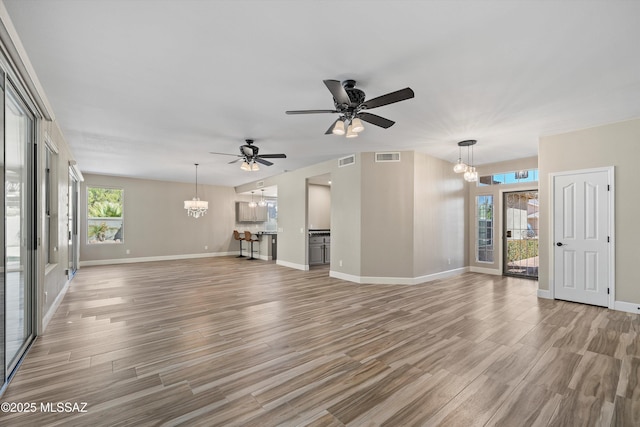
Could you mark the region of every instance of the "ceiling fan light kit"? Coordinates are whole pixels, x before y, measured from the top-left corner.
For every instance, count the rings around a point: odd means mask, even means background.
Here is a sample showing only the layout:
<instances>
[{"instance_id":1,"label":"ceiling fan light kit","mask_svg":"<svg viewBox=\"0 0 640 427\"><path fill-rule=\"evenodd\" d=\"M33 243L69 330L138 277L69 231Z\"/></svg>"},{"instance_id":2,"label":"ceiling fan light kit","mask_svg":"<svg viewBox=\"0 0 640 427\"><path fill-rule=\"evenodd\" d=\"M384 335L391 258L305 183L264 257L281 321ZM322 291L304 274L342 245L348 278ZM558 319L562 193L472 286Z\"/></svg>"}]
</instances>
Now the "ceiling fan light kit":
<instances>
[{"instance_id":1,"label":"ceiling fan light kit","mask_svg":"<svg viewBox=\"0 0 640 427\"><path fill-rule=\"evenodd\" d=\"M332 94L335 108L334 110L290 110L285 113L289 115L328 113L338 113L339 117L324 134L344 135L348 138L356 138L364 129L362 121L387 129L392 126L395 122L377 115L366 112L368 110L413 98L415 94L411 88L406 88L368 100L362 90L355 88L356 80L346 80L342 82L335 80L324 80L325 85ZM345 134L345 124L347 129Z\"/></svg>"},{"instance_id":2,"label":"ceiling fan light kit","mask_svg":"<svg viewBox=\"0 0 640 427\"><path fill-rule=\"evenodd\" d=\"M344 135L345 133L345 124L343 120L341 119L337 119L332 129L332 133L338 135Z\"/></svg>"},{"instance_id":3,"label":"ceiling fan light kit","mask_svg":"<svg viewBox=\"0 0 640 427\"><path fill-rule=\"evenodd\" d=\"M257 146L253 145L254 141L253 139L246 139L244 145L239 146L240 154L238 155L230 154L226 153L210 152L210 154L234 156L239 158L228 163L231 164L242 161L240 168L245 171L260 171L259 163L268 167L274 164L266 159L271 158L286 158L286 154L259 154L259 149Z\"/></svg>"}]
</instances>

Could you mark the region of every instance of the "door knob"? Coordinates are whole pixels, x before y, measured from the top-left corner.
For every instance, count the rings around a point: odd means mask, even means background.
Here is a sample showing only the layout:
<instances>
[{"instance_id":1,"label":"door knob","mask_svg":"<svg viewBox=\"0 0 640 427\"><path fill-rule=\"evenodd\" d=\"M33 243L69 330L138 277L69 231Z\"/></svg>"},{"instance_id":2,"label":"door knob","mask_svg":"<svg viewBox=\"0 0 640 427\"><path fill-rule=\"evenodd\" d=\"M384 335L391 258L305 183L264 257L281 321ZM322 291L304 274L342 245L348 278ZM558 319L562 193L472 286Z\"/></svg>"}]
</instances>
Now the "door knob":
<instances>
[{"instance_id":1,"label":"door knob","mask_svg":"<svg viewBox=\"0 0 640 427\"><path fill-rule=\"evenodd\" d=\"M557 242L556 246L557 245L559 247L563 246L564 244L561 242Z\"/></svg>"}]
</instances>

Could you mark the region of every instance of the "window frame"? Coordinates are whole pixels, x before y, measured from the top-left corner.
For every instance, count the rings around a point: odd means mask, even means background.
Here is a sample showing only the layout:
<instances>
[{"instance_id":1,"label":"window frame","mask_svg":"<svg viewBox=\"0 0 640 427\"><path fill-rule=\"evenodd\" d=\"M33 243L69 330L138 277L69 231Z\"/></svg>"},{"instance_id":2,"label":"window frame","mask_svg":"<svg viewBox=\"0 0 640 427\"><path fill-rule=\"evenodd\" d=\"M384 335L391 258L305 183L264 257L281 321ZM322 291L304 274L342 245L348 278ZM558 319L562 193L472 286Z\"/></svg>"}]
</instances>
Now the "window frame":
<instances>
[{"instance_id":1,"label":"window frame","mask_svg":"<svg viewBox=\"0 0 640 427\"><path fill-rule=\"evenodd\" d=\"M475 245L475 261L478 263L484 263L491 264L495 263L495 247L494 243L495 223L495 218L494 213L495 209L494 196L491 194L482 194L475 197L475 222L476 226ZM481 209L484 206L490 206L490 209L486 209L483 216ZM481 202L481 199L490 201L490 203ZM487 217L486 212L491 212L490 218ZM483 250L485 256L481 258L481 250ZM487 243L480 244L483 239ZM488 255L489 250L491 255L489 260ZM484 225L480 222L484 220ZM490 230L488 235L486 230Z\"/></svg>"},{"instance_id":2,"label":"window frame","mask_svg":"<svg viewBox=\"0 0 640 427\"><path fill-rule=\"evenodd\" d=\"M117 187L98 185L87 185L86 190L86 201L85 205L87 222L86 235L86 244L93 246L120 244L124 244L124 217L125 189L122 187ZM120 191L120 216L94 217L90 216L90 191L95 188L105 190L115 190ZM92 240L92 236L96 233L91 234L90 230L93 225L102 226L103 222L107 230L104 230L105 240L96 239ZM114 239L119 231L121 234L119 239ZM112 229L116 229L115 233ZM111 226L107 225L108 222ZM117 227L112 226L117 225Z\"/></svg>"}]
</instances>

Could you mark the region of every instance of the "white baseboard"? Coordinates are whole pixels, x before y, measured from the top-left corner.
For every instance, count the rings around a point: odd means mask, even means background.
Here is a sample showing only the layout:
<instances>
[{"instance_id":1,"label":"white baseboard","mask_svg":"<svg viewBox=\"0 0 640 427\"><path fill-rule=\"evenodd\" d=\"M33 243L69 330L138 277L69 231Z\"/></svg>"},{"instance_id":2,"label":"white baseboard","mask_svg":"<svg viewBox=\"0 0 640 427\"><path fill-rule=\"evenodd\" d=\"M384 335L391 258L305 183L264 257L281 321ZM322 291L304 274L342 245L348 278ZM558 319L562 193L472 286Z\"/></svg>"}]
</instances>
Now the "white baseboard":
<instances>
[{"instance_id":1,"label":"white baseboard","mask_svg":"<svg viewBox=\"0 0 640 427\"><path fill-rule=\"evenodd\" d=\"M362 283L360 280L360 276L353 275L340 272L332 270L329 271L329 276L335 278L356 283Z\"/></svg>"},{"instance_id":2,"label":"white baseboard","mask_svg":"<svg viewBox=\"0 0 640 427\"><path fill-rule=\"evenodd\" d=\"M386 277L364 276L358 276L331 270L330 269L329 276L361 284L383 284L406 285L415 285L435 280L454 276L462 274L468 271L468 267L455 269L432 274L415 277Z\"/></svg>"},{"instance_id":3,"label":"white baseboard","mask_svg":"<svg viewBox=\"0 0 640 427\"><path fill-rule=\"evenodd\" d=\"M98 260L80 261L80 267L117 264L148 262L158 261L177 260L199 258L239 255L239 251L233 251L231 252L205 253L195 254L185 254L161 256L146 257L126 258L102 260Z\"/></svg>"},{"instance_id":4,"label":"white baseboard","mask_svg":"<svg viewBox=\"0 0 640 427\"><path fill-rule=\"evenodd\" d=\"M639 314L640 312L640 304L637 304L620 301L615 301L614 304L614 310L616 310L631 313Z\"/></svg>"},{"instance_id":5,"label":"white baseboard","mask_svg":"<svg viewBox=\"0 0 640 427\"><path fill-rule=\"evenodd\" d=\"M502 273L499 269L483 268L485 267L469 266L470 272L480 273L484 274L495 275L502 275Z\"/></svg>"},{"instance_id":6,"label":"white baseboard","mask_svg":"<svg viewBox=\"0 0 640 427\"><path fill-rule=\"evenodd\" d=\"M548 290L542 289L538 289L537 292L537 297L545 299L552 299L551 294L552 293Z\"/></svg>"},{"instance_id":7,"label":"white baseboard","mask_svg":"<svg viewBox=\"0 0 640 427\"><path fill-rule=\"evenodd\" d=\"M310 266L306 265L293 263L286 261L278 259L276 261L276 265L280 265L285 267L292 268L299 270L308 271Z\"/></svg>"},{"instance_id":8,"label":"white baseboard","mask_svg":"<svg viewBox=\"0 0 640 427\"><path fill-rule=\"evenodd\" d=\"M49 323L59 307L70 285L70 280L67 280L66 282L47 312L42 319L42 329L41 333L44 333Z\"/></svg>"}]
</instances>

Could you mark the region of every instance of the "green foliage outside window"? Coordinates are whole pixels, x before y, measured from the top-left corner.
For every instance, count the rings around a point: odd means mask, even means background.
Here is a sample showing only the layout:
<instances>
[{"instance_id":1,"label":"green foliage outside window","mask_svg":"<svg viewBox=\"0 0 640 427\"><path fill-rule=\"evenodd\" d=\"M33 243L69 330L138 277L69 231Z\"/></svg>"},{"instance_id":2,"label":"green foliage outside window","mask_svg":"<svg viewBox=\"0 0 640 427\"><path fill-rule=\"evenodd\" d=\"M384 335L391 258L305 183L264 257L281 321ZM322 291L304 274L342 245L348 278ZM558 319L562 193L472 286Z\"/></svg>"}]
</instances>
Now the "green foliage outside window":
<instances>
[{"instance_id":1,"label":"green foliage outside window","mask_svg":"<svg viewBox=\"0 0 640 427\"><path fill-rule=\"evenodd\" d=\"M123 189L106 188L98 187L88 187L87 192L88 224L88 239L90 244L99 243L123 243Z\"/></svg>"}]
</instances>

